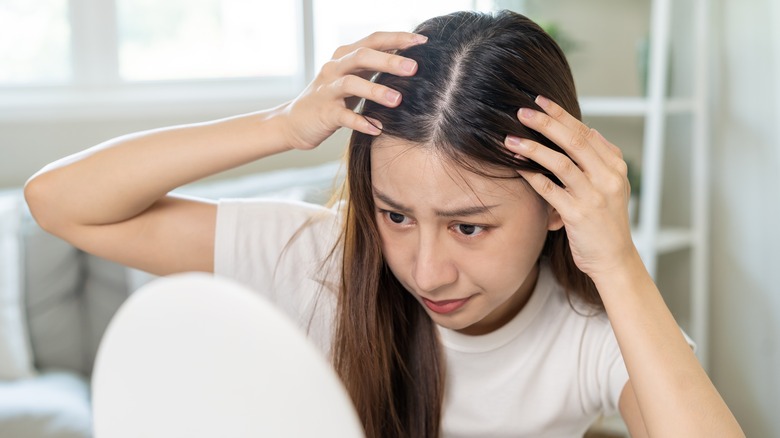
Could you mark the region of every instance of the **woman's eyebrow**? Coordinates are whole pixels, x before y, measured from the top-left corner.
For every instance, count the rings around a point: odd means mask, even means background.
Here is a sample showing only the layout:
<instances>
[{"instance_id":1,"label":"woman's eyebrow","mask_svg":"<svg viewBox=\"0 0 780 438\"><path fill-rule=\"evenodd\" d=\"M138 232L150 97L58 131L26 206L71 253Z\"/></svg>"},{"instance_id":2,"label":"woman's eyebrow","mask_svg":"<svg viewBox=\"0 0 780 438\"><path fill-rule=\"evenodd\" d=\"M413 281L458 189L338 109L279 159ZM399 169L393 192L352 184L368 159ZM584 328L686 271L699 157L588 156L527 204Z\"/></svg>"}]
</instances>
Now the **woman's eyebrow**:
<instances>
[{"instance_id":1,"label":"woman's eyebrow","mask_svg":"<svg viewBox=\"0 0 780 438\"><path fill-rule=\"evenodd\" d=\"M412 209L404 206L394 200L385 194L380 191L375 187L373 187L373 192L374 196L383 202L388 205L393 209L402 212L412 212Z\"/></svg>"},{"instance_id":2,"label":"woman's eyebrow","mask_svg":"<svg viewBox=\"0 0 780 438\"><path fill-rule=\"evenodd\" d=\"M499 205L481 205L445 210L435 210L436 216L448 218L455 217L463 217L481 215L489 212ZM395 210L406 213L413 213L413 209L402 205L377 189L376 187L373 187L374 196Z\"/></svg>"}]
</instances>

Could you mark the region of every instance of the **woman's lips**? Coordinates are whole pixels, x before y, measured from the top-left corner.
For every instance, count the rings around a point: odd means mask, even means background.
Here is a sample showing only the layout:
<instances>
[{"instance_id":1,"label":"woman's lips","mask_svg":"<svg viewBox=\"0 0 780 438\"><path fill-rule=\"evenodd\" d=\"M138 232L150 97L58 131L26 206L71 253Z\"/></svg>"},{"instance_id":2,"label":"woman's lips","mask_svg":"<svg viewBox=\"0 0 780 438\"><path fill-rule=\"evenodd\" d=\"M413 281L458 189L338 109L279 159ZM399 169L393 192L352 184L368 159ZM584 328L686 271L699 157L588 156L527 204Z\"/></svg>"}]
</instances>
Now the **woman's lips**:
<instances>
[{"instance_id":1,"label":"woman's lips","mask_svg":"<svg viewBox=\"0 0 780 438\"><path fill-rule=\"evenodd\" d=\"M467 297L467 298L451 300L434 301L423 298L422 299L425 305L432 311L436 313L443 314L447 314L456 311L468 302L471 297Z\"/></svg>"}]
</instances>

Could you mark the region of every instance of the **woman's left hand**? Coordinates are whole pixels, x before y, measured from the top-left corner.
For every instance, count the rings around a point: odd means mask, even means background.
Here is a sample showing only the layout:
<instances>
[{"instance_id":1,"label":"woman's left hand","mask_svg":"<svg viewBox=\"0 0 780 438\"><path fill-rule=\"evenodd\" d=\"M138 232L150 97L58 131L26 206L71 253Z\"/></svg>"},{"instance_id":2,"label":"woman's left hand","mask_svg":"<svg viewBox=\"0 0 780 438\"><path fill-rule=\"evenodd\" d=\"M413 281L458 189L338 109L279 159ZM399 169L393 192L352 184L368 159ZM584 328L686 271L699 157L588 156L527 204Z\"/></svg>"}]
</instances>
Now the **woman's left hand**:
<instances>
[{"instance_id":1,"label":"woman's left hand","mask_svg":"<svg viewBox=\"0 0 780 438\"><path fill-rule=\"evenodd\" d=\"M560 187L543 174L526 171L518 171L534 190L550 204L561 216L570 244L575 263L585 273L595 280L599 276L607 275L626 261L638 259L637 252L632 240L627 207L630 189L627 177L627 166L618 147L606 140L601 134L585 125L549 99L539 96L535 101L545 112L524 108L518 112L519 120L526 126L537 131L561 147L570 157L531 140L508 136L505 143L510 150L521 157L534 161L549 170L563 183L564 187Z\"/></svg>"}]
</instances>

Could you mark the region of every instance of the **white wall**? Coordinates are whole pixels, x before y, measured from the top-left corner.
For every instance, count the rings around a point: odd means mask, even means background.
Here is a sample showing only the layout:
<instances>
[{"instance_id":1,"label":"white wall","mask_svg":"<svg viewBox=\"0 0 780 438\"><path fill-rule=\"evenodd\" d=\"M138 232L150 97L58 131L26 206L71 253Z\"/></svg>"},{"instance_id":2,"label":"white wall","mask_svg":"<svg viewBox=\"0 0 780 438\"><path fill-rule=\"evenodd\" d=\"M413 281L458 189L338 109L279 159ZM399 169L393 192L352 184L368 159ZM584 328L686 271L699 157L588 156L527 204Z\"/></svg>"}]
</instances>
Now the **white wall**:
<instances>
[{"instance_id":1,"label":"white wall","mask_svg":"<svg viewBox=\"0 0 780 438\"><path fill-rule=\"evenodd\" d=\"M711 374L722 395L735 413L749 437L780 437L780 303L780 283L776 280L780 269L780 82L780 33L772 34L772 27L780 26L780 8L775 0L717 0L714 13L713 42L716 48L714 71L712 186L712 262Z\"/></svg>"},{"instance_id":2,"label":"white wall","mask_svg":"<svg viewBox=\"0 0 780 438\"><path fill-rule=\"evenodd\" d=\"M112 114L87 117L64 114L59 118L16 120L0 120L0 189L22 185L26 179L45 164L117 136L132 132L177 124L200 122L260 109L267 106L249 107L245 104L223 105L219 111L212 110L206 105L180 113L173 112L164 116L152 116L139 112L123 117ZM316 150L307 152L292 152L272 157L220 174L217 178L277 168L311 165L340 158L348 137L348 132L342 129Z\"/></svg>"}]
</instances>

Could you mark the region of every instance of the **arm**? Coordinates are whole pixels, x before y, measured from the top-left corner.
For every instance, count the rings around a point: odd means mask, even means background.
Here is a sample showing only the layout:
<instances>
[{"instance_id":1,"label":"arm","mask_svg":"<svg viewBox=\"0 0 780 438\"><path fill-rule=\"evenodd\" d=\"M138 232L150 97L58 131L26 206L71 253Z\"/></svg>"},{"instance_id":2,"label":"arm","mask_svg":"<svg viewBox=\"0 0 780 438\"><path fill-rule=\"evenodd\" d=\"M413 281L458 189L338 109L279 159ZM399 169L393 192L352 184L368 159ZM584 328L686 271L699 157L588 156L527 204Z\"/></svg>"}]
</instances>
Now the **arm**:
<instances>
[{"instance_id":1,"label":"arm","mask_svg":"<svg viewBox=\"0 0 780 438\"><path fill-rule=\"evenodd\" d=\"M674 436L697 437L726 436L744 436L742 430L695 357L641 260L632 240L627 215L627 202L630 190L626 176L626 165L618 148L547 99L539 96L537 103L546 113L522 109L519 114L520 122L540 132L560 146L570 155L572 159L532 141L508 137L506 143L509 149L550 169L564 184L565 188L559 187L542 174L520 171L522 175L535 190L560 213L569 239L575 264L593 280L604 303L630 377L620 401L621 412L626 414L632 434L661 437Z\"/></svg>"},{"instance_id":2,"label":"arm","mask_svg":"<svg viewBox=\"0 0 780 438\"><path fill-rule=\"evenodd\" d=\"M167 195L175 188L213 174L291 149L312 149L342 126L377 136L380 131L365 118L355 113L347 103L348 98L366 98L388 106L400 104L400 94L365 79L374 71L413 76L417 67L413 61L385 52L425 42L415 34L399 32L395 33L376 33L353 44L339 48L311 84L295 100L269 110L210 122L149 131L117 138L46 166L29 180L25 188L25 196L34 217L44 229L87 251L158 275L191 270L212 271L216 214L216 206L212 203Z\"/></svg>"},{"instance_id":3,"label":"arm","mask_svg":"<svg viewBox=\"0 0 780 438\"><path fill-rule=\"evenodd\" d=\"M120 137L49 165L32 177L25 187L25 194L32 213L43 228L85 250L127 265L162 274L192 270L210 271L213 264L213 242L216 207L210 203L165 195L179 186L217 172L281 151L279 129L280 110L275 110L202 124L174 127Z\"/></svg>"}]
</instances>

